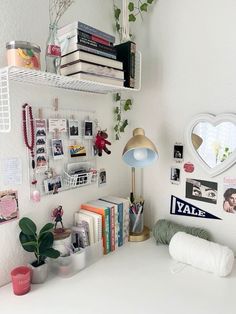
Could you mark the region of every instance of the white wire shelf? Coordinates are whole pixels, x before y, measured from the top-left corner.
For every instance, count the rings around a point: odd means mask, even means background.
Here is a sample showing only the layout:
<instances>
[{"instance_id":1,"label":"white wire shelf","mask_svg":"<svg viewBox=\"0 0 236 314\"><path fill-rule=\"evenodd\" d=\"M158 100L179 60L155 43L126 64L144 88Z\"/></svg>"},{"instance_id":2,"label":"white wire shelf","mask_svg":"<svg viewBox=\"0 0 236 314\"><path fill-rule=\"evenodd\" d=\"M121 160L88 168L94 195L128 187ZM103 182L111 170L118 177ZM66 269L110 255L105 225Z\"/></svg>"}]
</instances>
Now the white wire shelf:
<instances>
[{"instance_id":1,"label":"white wire shelf","mask_svg":"<svg viewBox=\"0 0 236 314\"><path fill-rule=\"evenodd\" d=\"M0 69L0 132L10 132L11 128L10 100L10 94L9 81L14 81L32 85L45 86L60 88L69 90L103 94L126 91L139 91L141 88L141 53L137 51L135 61L135 88L129 88L106 84L90 81L84 80L80 80L70 77L58 75L41 71L28 69L24 68L15 67L11 66Z\"/></svg>"}]
</instances>

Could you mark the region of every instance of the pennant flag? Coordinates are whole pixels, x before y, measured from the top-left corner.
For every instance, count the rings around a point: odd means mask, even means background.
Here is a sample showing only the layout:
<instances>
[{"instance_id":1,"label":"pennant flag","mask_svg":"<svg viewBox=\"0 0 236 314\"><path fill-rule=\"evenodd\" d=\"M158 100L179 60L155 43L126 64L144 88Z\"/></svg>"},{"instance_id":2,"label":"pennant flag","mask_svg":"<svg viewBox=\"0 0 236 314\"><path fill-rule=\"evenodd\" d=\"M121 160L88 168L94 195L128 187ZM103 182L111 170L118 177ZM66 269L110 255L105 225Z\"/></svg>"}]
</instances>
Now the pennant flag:
<instances>
[{"instance_id":1,"label":"pennant flag","mask_svg":"<svg viewBox=\"0 0 236 314\"><path fill-rule=\"evenodd\" d=\"M215 216L191 204L177 197L172 195L171 197L171 201L170 214L175 215L189 216L201 218L216 219L222 220L221 219L221 218Z\"/></svg>"}]
</instances>

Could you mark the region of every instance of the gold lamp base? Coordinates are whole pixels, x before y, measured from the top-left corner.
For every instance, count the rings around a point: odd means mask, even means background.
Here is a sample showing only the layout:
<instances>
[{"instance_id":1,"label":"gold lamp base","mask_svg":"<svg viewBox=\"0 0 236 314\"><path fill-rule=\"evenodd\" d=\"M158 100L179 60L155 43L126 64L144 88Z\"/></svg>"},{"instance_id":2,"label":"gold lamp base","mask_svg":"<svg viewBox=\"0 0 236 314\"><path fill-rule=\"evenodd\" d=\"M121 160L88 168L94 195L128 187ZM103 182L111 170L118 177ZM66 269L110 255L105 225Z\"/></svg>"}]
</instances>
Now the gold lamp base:
<instances>
[{"instance_id":1,"label":"gold lamp base","mask_svg":"<svg viewBox=\"0 0 236 314\"><path fill-rule=\"evenodd\" d=\"M144 228L142 232L137 234L138 233L132 233L132 231L129 235L129 241L132 242L139 242L147 240L149 237L150 239L150 231L148 227L144 226Z\"/></svg>"}]
</instances>

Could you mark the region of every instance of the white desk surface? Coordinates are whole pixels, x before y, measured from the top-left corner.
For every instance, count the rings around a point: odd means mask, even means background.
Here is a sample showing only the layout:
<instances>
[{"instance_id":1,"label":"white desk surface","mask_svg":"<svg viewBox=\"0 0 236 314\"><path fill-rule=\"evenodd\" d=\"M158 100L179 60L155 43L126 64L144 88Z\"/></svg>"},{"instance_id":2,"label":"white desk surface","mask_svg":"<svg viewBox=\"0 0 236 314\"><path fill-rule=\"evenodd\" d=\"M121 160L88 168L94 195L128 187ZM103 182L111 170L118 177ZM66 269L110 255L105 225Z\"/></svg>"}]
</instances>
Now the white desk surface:
<instances>
[{"instance_id":1,"label":"white desk surface","mask_svg":"<svg viewBox=\"0 0 236 314\"><path fill-rule=\"evenodd\" d=\"M94 264L72 277L67 279L56 277L49 278L43 285L32 285L31 291L23 296L15 296L12 291L11 284L0 288L0 312L4 314L12 313L21 314L31 313L36 314L50 313L83 314L147 314L236 314L236 267L229 277L221 278L189 266L174 275L171 270L175 263L168 254L168 246L157 246L153 238L144 242L136 243L128 243L115 252L106 256Z\"/></svg>"}]
</instances>

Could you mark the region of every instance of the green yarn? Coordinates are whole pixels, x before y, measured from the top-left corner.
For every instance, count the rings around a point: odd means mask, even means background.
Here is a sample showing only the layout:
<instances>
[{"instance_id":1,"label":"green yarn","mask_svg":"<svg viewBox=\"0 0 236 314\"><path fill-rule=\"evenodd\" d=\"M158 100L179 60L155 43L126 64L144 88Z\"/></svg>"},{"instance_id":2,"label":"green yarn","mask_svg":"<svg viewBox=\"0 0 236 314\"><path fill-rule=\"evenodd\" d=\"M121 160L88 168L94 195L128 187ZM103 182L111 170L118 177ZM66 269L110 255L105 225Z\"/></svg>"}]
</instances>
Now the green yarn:
<instances>
[{"instance_id":1,"label":"green yarn","mask_svg":"<svg viewBox=\"0 0 236 314\"><path fill-rule=\"evenodd\" d=\"M155 239L157 243L165 244L169 244L171 239L174 235L176 233L180 231L185 232L192 235L208 240L212 239L209 233L209 232L205 230L200 228L184 226L164 219L160 220L158 220L154 226L152 231Z\"/></svg>"}]
</instances>

